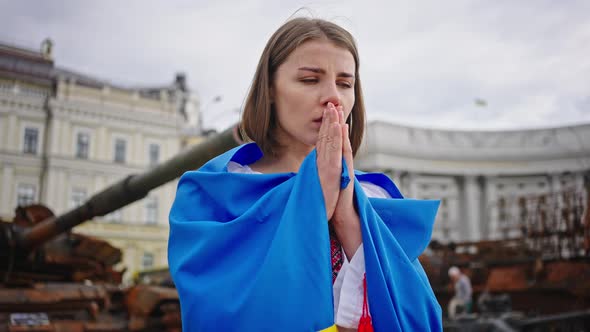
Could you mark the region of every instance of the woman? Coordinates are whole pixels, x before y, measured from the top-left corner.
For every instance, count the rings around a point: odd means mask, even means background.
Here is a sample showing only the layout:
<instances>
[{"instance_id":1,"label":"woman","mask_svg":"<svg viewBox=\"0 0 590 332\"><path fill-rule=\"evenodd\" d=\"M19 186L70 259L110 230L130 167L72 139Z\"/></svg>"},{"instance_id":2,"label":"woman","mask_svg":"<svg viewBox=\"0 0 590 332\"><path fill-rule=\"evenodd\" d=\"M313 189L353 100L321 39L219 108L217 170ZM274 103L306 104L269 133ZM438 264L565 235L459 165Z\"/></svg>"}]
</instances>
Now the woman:
<instances>
[{"instance_id":1,"label":"woman","mask_svg":"<svg viewBox=\"0 0 590 332\"><path fill-rule=\"evenodd\" d=\"M440 330L440 309L417 258L428 242L438 202L403 200L400 193L392 182L382 174L365 174L353 171L353 158L362 141L365 114L359 72L359 57L353 37L342 28L325 20L298 18L285 23L269 40L261 57L245 107L242 122L244 133L255 142L234 149L212 160L198 171L186 173L180 180L176 199L170 214L169 264L180 295L184 329L188 331L271 330L277 329L294 331L347 330L404 330Z\"/></svg>"}]
</instances>

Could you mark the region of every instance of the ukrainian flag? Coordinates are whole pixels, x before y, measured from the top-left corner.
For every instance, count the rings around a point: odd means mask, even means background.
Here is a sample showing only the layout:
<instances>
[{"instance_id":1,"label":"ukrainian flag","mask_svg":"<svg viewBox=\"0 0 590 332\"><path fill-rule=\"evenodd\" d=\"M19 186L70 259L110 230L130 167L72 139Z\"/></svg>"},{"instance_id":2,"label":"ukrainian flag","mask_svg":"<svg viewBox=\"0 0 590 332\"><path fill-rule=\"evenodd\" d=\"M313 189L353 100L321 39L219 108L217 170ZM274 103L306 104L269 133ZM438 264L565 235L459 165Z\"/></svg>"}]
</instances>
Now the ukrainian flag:
<instances>
[{"instance_id":1,"label":"ukrainian flag","mask_svg":"<svg viewBox=\"0 0 590 332\"><path fill-rule=\"evenodd\" d=\"M334 322L329 234L322 192L317 174L315 149L304 161L298 173L263 174L244 174L228 173L226 165L231 160L248 165L261 157L261 150L252 143L234 149L212 160L197 171L185 173L180 179L176 198L170 213L170 232L168 256L171 273L180 296L183 331L337 331ZM402 200L367 199L356 179L355 184L356 201L362 223L370 311L376 331L440 330L440 309L426 278L416 258L428 242L438 202ZM402 198L394 184L383 175L358 173L357 177L367 181L376 181L394 197Z\"/></svg>"}]
</instances>

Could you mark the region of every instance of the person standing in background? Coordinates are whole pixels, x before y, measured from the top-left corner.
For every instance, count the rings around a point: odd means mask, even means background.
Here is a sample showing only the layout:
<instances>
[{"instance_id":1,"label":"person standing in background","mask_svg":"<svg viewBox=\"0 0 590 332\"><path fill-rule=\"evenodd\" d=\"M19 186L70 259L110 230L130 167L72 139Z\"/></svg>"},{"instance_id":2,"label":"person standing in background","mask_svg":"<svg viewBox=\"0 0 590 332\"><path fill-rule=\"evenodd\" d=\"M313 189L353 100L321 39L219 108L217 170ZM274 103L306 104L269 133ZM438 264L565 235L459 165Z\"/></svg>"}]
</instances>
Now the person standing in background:
<instances>
[{"instance_id":1,"label":"person standing in background","mask_svg":"<svg viewBox=\"0 0 590 332\"><path fill-rule=\"evenodd\" d=\"M455 319L459 313L470 313L472 309L472 288L471 283L469 277L462 273L460 269L455 266L453 266L449 269L448 274L454 284L455 294L449 303L448 310L449 318Z\"/></svg>"}]
</instances>

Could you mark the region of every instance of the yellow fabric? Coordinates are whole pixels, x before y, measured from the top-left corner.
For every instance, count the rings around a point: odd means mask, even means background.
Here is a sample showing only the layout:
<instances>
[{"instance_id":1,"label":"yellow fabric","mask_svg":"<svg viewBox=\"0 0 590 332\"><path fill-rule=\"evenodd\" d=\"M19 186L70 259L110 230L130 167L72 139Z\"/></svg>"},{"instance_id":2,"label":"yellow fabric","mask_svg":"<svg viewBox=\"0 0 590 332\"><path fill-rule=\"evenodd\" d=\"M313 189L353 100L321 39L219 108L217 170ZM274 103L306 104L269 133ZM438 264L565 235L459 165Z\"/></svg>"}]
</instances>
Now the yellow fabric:
<instances>
[{"instance_id":1,"label":"yellow fabric","mask_svg":"<svg viewBox=\"0 0 590 332\"><path fill-rule=\"evenodd\" d=\"M338 332L337 326L335 324L331 326L318 332Z\"/></svg>"}]
</instances>

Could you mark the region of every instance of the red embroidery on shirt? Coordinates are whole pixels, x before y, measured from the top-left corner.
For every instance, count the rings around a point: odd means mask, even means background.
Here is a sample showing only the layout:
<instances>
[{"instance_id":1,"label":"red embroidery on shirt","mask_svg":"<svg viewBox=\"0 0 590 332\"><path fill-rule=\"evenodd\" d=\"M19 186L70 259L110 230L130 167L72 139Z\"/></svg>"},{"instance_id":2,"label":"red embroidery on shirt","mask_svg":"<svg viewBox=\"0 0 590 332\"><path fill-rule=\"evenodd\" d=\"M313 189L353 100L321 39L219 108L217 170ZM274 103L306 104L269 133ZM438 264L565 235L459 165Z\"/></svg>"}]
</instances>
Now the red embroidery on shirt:
<instances>
[{"instance_id":1,"label":"red embroidery on shirt","mask_svg":"<svg viewBox=\"0 0 590 332\"><path fill-rule=\"evenodd\" d=\"M335 233L331 224L330 225L330 237L331 253L332 271L333 283L334 283L343 263L342 248L340 243Z\"/></svg>"}]
</instances>

